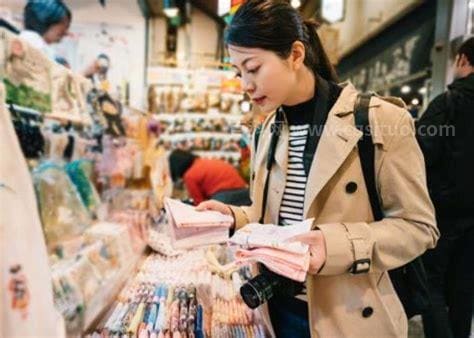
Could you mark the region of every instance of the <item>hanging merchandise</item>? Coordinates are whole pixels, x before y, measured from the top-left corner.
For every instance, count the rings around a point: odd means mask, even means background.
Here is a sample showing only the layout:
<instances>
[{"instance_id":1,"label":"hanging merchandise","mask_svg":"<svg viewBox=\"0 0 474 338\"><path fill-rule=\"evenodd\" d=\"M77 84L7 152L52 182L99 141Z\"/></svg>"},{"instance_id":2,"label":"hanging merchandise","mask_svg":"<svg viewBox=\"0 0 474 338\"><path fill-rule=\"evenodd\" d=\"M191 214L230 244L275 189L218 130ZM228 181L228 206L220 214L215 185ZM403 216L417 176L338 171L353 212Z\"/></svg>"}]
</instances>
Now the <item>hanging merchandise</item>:
<instances>
[{"instance_id":1,"label":"hanging merchandise","mask_svg":"<svg viewBox=\"0 0 474 338\"><path fill-rule=\"evenodd\" d=\"M65 168L70 178L77 190L79 194L84 205L85 205L92 217L96 217L100 204L100 198L98 194L96 189L92 183L90 179L92 175L93 169L93 162L89 160L77 160L67 164Z\"/></svg>"},{"instance_id":2,"label":"hanging merchandise","mask_svg":"<svg viewBox=\"0 0 474 338\"><path fill-rule=\"evenodd\" d=\"M53 65L46 55L40 51L30 46L25 42L5 29L0 29L0 34L4 44L6 59L4 67L5 74L1 74L6 87L7 94L6 98L7 102L21 106L35 109L44 114L48 114L52 111L51 102L51 76L50 71Z\"/></svg>"},{"instance_id":3,"label":"hanging merchandise","mask_svg":"<svg viewBox=\"0 0 474 338\"><path fill-rule=\"evenodd\" d=\"M44 162L33 171L33 179L37 193L38 203L46 240L48 248L50 252L55 252L61 256L66 255L70 252L74 252L77 245L78 238L91 223L91 219L89 213L81 200L80 196L63 167L57 163L51 162Z\"/></svg>"},{"instance_id":4,"label":"hanging merchandise","mask_svg":"<svg viewBox=\"0 0 474 338\"><path fill-rule=\"evenodd\" d=\"M0 300L0 337L30 337L34 336L57 337L65 337L63 321L54 306L51 279L46 247L37 210L35 197L30 175L14 130L9 112L5 107L5 88L0 82L0 144L2 157L6 159L0 162L0 239L0 278L2 289Z\"/></svg>"}]
</instances>

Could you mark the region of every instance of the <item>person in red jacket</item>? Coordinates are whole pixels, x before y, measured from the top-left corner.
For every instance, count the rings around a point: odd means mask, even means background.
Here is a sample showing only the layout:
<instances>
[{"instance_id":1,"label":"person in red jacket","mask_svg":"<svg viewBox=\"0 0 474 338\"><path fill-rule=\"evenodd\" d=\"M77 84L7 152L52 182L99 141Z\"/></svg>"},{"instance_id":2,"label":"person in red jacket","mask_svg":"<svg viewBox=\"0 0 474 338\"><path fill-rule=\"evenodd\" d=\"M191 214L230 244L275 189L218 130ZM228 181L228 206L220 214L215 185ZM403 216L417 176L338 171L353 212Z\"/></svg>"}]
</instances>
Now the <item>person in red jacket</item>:
<instances>
[{"instance_id":1,"label":"person in red jacket","mask_svg":"<svg viewBox=\"0 0 474 338\"><path fill-rule=\"evenodd\" d=\"M195 205L209 199L214 199L226 203L234 205L250 205L249 191L246 183L235 168L230 164L223 160L201 158L188 151L178 149L171 152L169 157L170 171L173 182L183 179L186 188Z\"/></svg>"}]
</instances>

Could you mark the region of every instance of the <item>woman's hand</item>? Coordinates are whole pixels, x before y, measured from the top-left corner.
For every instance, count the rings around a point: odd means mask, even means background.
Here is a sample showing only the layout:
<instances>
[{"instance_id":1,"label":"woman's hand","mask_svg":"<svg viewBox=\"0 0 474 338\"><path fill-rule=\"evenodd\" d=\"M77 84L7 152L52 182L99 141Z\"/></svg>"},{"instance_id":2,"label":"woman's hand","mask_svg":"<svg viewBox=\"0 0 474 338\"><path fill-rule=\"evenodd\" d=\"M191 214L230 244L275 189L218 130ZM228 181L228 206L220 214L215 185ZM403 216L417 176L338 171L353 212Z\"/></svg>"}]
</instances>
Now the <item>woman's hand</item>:
<instances>
[{"instance_id":1,"label":"woman's hand","mask_svg":"<svg viewBox=\"0 0 474 338\"><path fill-rule=\"evenodd\" d=\"M288 239L289 242L298 241L305 244L309 245L310 258L310 262L308 272L311 274L317 274L323 266L326 261L326 245L324 236L321 230L314 230L306 233L300 234Z\"/></svg>"},{"instance_id":2,"label":"woman's hand","mask_svg":"<svg viewBox=\"0 0 474 338\"><path fill-rule=\"evenodd\" d=\"M208 210L217 211L225 215L228 215L233 216L233 214L229 206L221 202L214 200L210 200L202 202L195 208L198 211L203 211Z\"/></svg>"}]
</instances>

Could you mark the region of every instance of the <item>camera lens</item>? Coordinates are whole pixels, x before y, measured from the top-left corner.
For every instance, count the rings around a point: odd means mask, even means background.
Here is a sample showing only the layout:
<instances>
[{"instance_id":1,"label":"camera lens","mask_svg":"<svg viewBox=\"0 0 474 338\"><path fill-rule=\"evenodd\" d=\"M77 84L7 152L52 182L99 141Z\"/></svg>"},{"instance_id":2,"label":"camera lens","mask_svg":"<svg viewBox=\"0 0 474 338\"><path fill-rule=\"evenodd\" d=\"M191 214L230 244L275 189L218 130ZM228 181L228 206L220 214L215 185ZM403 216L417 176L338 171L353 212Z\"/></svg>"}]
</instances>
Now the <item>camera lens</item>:
<instances>
[{"instance_id":1,"label":"camera lens","mask_svg":"<svg viewBox=\"0 0 474 338\"><path fill-rule=\"evenodd\" d=\"M274 294L273 289L279 281L269 278L265 274L261 274L246 282L240 289L240 293L244 301L249 308L254 309L267 301L272 298Z\"/></svg>"}]
</instances>

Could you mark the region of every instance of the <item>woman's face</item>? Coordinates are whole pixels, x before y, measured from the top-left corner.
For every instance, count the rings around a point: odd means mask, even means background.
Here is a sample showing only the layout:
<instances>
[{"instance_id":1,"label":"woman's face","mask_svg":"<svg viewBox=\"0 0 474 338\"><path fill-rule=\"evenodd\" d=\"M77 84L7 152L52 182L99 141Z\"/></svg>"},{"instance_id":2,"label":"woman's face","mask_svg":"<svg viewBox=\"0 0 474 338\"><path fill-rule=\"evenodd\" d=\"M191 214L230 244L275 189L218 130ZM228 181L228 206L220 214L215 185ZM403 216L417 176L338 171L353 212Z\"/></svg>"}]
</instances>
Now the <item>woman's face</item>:
<instances>
[{"instance_id":1,"label":"woman's face","mask_svg":"<svg viewBox=\"0 0 474 338\"><path fill-rule=\"evenodd\" d=\"M258 48L249 48L229 45L229 53L231 61L236 70L237 74L241 79L242 87L256 105L264 112L270 112L276 109L287 101L291 93L291 89L295 87L296 83L296 75L289 59L283 59L274 52Z\"/></svg>"},{"instance_id":2,"label":"woman's face","mask_svg":"<svg viewBox=\"0 0 474 338\"><path fill-rule=\"evenodd\" d=\"M67 35L70 24L70 19L66 16L58 23L51 25L48 29L43 35L43 38L48 44L57 43L61 41L63 37Z\"/></svg>"}]
</instances>

